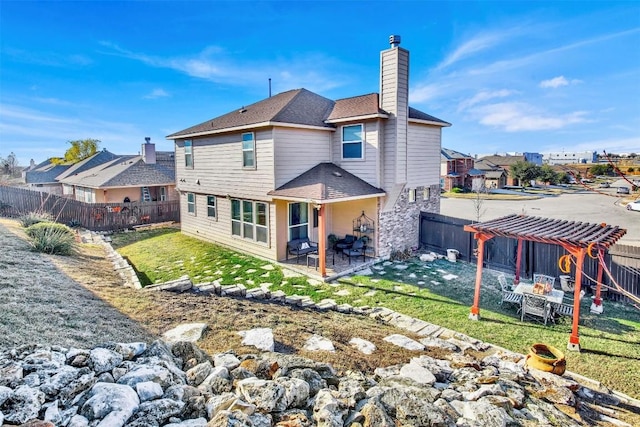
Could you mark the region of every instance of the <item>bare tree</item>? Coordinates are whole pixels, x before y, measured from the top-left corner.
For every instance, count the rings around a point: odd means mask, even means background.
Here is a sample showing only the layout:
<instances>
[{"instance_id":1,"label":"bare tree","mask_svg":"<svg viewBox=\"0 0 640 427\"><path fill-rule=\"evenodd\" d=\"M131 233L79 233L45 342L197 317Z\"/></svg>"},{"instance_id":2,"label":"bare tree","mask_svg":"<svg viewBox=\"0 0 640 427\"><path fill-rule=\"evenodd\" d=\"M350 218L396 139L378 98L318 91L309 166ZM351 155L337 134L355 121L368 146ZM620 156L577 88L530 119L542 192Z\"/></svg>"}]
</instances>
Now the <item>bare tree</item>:
<instances>
[{"instance_id":1,"label":"bare tree","mask_svg":"<svg viewBox=\"0 0 640 427\"><path fill-rule=\"evenodd\" d=\"M18 164L16 155L12 152L4 159L0 158L0 165L4 174L12 177L16 175L18 168Z\"/></svg>"},{"instance_id":2,"label":"bare tree","mask_svg":"<svg viewBox=\"0 0 640 427\"><path fill-rule=\"evenodd\" d=\"M485 198L486 200L487 190L484 183L480 185L476 185L472 192L474 192L473 205L476 218L476 222L480 222L481 217L485 214L487 209L484 206Z\"/></svg>"}]
</instances>

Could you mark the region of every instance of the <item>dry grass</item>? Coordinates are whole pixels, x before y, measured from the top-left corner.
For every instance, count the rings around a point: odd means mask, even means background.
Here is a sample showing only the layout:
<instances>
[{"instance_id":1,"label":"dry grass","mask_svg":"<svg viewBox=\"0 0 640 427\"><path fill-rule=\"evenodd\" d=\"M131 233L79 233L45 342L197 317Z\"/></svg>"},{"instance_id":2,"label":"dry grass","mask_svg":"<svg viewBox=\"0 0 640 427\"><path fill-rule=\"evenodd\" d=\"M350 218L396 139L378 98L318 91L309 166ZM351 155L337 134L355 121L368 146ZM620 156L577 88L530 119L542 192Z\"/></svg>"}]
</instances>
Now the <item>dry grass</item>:
<instances>
[{"instance_id":1,"label":"dry grass","mask_svg":"<svg viewBox=\"0 0 640 427\"><path fill-rule=\"evenodd\" d=\"M0 298L6 308L0 315L0 349L28 343L56 344L85 347L108 341L150 341L177 325L187 322L206 322L210 328L198 345L212 354L233 349L239 354L256 353L256 348L243 346L238 331L259 327L271 327L276 341L276 352L295 353L332 364L338 369L356 369L371 373L376 367L408 362L416 354L383 341L384 337L394 333L417 337L366 317L301 309L273 303L209 296L138 291L121 286L121 281L105 258L101 246L80 244L78 256L70 257L41 255L29 251L29 246L21 237L26 238L16 221L0 219L0 246L4 247L0 255ZM309 355L301 347L312 334L319 334L333 341L336 353L318 352ZM372 341L380 350L368 357L347 344L354 335Z\"/></svg>"}]
</instances>

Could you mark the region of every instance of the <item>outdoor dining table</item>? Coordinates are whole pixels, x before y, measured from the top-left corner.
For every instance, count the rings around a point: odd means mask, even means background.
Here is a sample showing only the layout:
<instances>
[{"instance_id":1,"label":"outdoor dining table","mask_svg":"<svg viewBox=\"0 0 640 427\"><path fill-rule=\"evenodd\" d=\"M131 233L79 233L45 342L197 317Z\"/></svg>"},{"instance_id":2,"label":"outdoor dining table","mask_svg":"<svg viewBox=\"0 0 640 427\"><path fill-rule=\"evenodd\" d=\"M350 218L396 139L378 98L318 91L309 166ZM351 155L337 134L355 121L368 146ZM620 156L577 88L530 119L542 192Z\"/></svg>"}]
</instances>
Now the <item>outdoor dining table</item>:
<instances>
[{"instance_id":1,"label":"outdoor dining table","mask_svg":"<svg viewBox=\"0 0 640 427\"><path fill-rule=\"evenodd\" d=\"M551 293L543 294L535 294L535 295L546 298L550 303L557 304L562 304L564 295L563 291L556 289L552 289ZM516 286L516 288L512 291L517 294L522 294L527 293L534 294L533 290L534 284L529 284L521 283Z\"/></svg>"}]
</instances>

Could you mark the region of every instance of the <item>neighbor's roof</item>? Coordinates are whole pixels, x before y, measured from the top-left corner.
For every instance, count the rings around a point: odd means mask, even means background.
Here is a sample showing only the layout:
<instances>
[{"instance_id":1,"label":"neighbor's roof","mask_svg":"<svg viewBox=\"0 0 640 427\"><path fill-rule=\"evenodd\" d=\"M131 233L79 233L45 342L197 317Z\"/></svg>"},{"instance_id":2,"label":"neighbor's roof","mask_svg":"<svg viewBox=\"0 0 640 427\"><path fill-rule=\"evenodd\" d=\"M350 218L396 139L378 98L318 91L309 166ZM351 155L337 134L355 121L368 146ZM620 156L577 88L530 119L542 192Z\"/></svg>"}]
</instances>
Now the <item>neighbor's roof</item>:
<instances>
[{"instance_id":1,"label":"neighbor's roof","mask_svg":"<svg viewBox=\"0 0 640 427\"><path fill-rule=\"evenodd\" d=\"M474 159L474 157L466 154L464 154L454 150L445 148L443 148L445 147L441 148L441 156L442 160L468 159Z\"/></svg>"},{"instance_id":2,"label":"neighbor's roof","mask_svg":"<svg viewBox=\"0 0 640 427\"><path fill-rule=\"evenodd\" d=\"M627 230L618 227L605 224L596 224L573 221L553 219L513 214L504 217L480 223L466 225L463 229L473 232L479 232L497 236L554 244L586 248L593 243L607 248L611 246L625 234Z\"/></svg>"},{"instance_id":3,"label":"neighbor's roof","mask_svg":"<svg viewBox=\"0 0 640 427\"><path fill-rule=\"evenodd\" d=\"M72 165L62 173L56 177L57 180L61 180L65 178L74 174L80 173L93 168L107 162L111 161L119 156L108 151L107 152L106 148L81 161Z\"/></svg>"},{"instance_id":4,"label":"neighbor's roof","mask_svg":"<svg viewBox=\"0 0 640 427\"><path fill-rule=\"evenodd\" d=\"M467 173L468 173L469 176L481 176L485 175L485 171L474 168L471 168L473 169L469 169Z\"/></svg>"},{"instance_id":5,"label":"neighbor's roof","mask_svg":"<svg viewBox=\"0 0 640 427\"><path fill-rule=\"evenodd\" d=\"M485 160L499 166L510 166L514 164L519 161L525 161L524 155L504 155L506 156L498 155L493 155L487 156L481 158L480 160Z\"/></svg>"},{"instance_id":6,"label":"neighbor's roof","mask_svg":"<svg viewBox=\"0 0 640 427\"><path fill-rule=\"evenodd\" d=\"M171 153L160 152L156 152L156 156L162 158L163 160L154 164L148 164L143 161L141 156L120 156L113 160L81 173L73 175L60 181L66 184L82 186L92 188L126 187L131 186L148 186L169 185L175 183L175 169L172 162L165 159L172 159Z\"/></svg>"},{"instance_id":7,"label":"neighbor's roof","mask_svg":"<svg viewBox=\"0 0 640 427\"><path fill-rule=\"evenodd\" d=\"M57 183L56 177L71 167L70 165L56 165L51 162L50 158L33 167L34 168L25 172L25 183L31 184Z\"/></svg>"},{"instance_id":8,"label":"neighbor's roof","mask_svg":"<svg viewBox=\"0 0 640 427\"><path fill-rule=\"evenodd\" d=\"M167 136L168 139L186 138L228 131L254 128L264 126L272 126L277 124L314 127L320 129L335 130L333 123L364 117L374 117L387 118L389 114L379 107L379 95L375 93L333 101L305 89L297 89L281 93L248 106L243 106L231 112ZM449 123L415 109L409 107L409 119L423 121L442 126L450 126Z\"/></svg>"},{"instance_id":9,"label":"neighbor's roof","mask_svg":"<svg viewBox=\"0 0 640 427\"><path fill-rule=\"evenodd\" d=\"M505 173L506 172L502 169L498 170L487 170L483 173L485 173L485 177L489 179L498 179L502 177Z\"/></svg>"},{"instance_id":10,"label":"neighbor's roof","mask_svg":"<svg viewBox=\"0 0 640 427\"><path fill-rule=\"evenodd\" d=\"M379 197L385 195L384 190L373 186L352 174L332 163L321 163L278 188L267 193L278 198L305 200L311 200L317 203L360 199L364 198Z\"/></svg>"}]
</instances>

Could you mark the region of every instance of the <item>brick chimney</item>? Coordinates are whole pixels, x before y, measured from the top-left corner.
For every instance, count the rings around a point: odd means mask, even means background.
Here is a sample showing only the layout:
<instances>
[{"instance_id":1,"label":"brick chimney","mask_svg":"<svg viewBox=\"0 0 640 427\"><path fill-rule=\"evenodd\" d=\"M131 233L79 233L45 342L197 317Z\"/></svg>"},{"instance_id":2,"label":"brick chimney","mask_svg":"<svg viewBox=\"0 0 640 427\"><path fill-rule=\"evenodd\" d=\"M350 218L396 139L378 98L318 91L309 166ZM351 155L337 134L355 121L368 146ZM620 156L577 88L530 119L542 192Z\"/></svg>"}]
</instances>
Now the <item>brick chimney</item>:
<instances>
[{"instance_id":1,"label":"brick chimney","mask_svg":"<svg viewBox=\"0 0 640 427\"><path fill-rule=\"evenodd\" d=\"M401 39L399 35L390 35L389 40L391 47L381 52L380 79L380 107L391 115L385 124L384 135L385 153L383 182L387 186L408 182L406 174L407 152L408 91L409 83L409 51L399 47Z\"/></svg>"},{"instance_id":2,"label":"brick chimney","mask_svg":"<svg viewBox=\"0 0 640 427\"><path fill-rule=\"evenodd\" d=\"M150 137L145 137L145 142L142 146L141 153L143 161L148 164L156 164L156 157L155 144L150 143Z\"/></svg>"}]
</instances>

